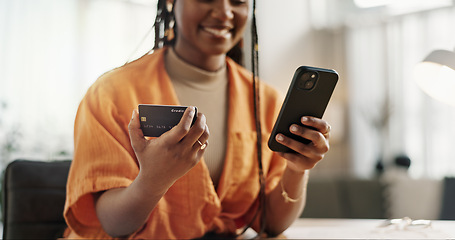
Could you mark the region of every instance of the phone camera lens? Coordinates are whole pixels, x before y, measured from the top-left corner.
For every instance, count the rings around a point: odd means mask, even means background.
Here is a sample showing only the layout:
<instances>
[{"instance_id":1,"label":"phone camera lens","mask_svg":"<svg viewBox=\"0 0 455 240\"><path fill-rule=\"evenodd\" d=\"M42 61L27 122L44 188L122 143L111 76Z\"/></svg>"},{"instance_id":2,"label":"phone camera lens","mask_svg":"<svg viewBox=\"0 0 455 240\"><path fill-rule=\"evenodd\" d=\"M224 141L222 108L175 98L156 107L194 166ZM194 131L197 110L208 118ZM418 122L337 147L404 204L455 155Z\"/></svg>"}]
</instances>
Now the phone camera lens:
<instances>
[{"instance_id":1,"label":"phone camera lens","mask_svg":"<svg viewBox=\"0 0 455 240\"><path fill-rule=\"evenodd\" d=\"M298 83L298 88L305 90L311 90L315 86L318 76L316 72L305 72L301 77L299 82Z\"/></svg>"},{"instance_id":2,"label":"phone camera lens","mask_svg":"<svg viewBox=\"0 0 455 240\"><path fill-rule=\"evenodd\" d=\"M312 80L307 80L304 84L304 88L307 89L311 89L314 85L314 81Z\"/></svg>"}]
</instances>

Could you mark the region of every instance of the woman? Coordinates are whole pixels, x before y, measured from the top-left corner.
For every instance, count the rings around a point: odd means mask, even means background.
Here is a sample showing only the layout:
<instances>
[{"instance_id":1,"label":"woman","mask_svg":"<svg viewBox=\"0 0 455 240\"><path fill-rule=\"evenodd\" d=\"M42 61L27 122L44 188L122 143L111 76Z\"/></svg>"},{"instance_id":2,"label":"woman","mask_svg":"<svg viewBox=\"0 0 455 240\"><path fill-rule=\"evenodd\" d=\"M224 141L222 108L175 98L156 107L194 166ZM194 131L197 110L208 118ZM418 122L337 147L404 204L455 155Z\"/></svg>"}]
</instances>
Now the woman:
<instances>
[{"instance_id":1,"label":"woman","mask_svg":"<svg viewBox=\"0 0 455 240\"><path fill-rule=\"evenodd\" d=\"M78 236L92 238L118 237L139 238L197 238L208 234L233 236L249 225L258 232L264 231L271 235L277 235L286 229L300 214L304 206L306 181L309 169L322 159L329 147L328 138L330 127L326 121L309 117L302 117L302 124L313 129L295 125L290 126L291 132L310 140L310 144L301 143L278 133L276 139L297 153L273 153L265 146L282 102L275 90L261 82L260 92L252 91L255 83L251 74L226 56L241 40L247 21L249 9L249 0L169 0L165 2L160 0L156 27L164 22L165 29L164 47L156 50L152 53L103 75L93 84L80 104L75 124L75 154L68 181L65 215L69 228L69 238ZM191 122L195 114L194 107L187 108L179 124L158 138L145 138L142 133L136 108L140 103L198 106L197 120L192 127ZM254 110L258 99L262 99L259 109ZM258 171L262 174L259 178L263 186L258 184ZM175 23L169 20L169 16L175 19ZM256 147L257 139L261 143Z\"/></svg>"}]
</instances>

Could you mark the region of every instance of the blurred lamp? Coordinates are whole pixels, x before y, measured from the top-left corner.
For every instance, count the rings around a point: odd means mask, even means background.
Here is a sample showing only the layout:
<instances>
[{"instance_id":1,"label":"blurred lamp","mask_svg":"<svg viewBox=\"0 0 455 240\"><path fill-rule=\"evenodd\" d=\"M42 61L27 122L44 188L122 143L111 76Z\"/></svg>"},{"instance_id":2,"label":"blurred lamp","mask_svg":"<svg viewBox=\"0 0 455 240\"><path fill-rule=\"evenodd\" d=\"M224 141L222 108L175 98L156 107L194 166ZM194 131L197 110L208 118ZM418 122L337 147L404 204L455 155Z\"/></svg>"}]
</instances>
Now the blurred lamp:
<instances>
[{"instance_id":1,"label":"blurred lamp","mask_svg":"<svg viewBox=\"0 0 455 240\"><path fill-rule=\"evenodd\" d=\"M455 106L455 52L444 50L435 50L428 55L423 61L416 66L415 71L415 79L420 88L426 93L432 97L445 103Z\"/></svg>"}]
</instances>

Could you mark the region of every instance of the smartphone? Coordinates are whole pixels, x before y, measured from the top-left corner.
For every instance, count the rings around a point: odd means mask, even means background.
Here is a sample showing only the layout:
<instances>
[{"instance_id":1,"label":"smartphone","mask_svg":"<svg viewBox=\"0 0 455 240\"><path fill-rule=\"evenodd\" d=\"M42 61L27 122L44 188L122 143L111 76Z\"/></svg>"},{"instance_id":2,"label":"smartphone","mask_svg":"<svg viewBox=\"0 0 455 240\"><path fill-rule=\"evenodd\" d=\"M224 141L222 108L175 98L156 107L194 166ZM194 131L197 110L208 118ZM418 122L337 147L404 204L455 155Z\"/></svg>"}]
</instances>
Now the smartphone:
<instances>
[{"instance_id":1,"label":"smartphone","mask_svg":"<svg viewBox=\"0 0 455 240\"><path fill-rule=\"evenodd\" d=\"M139 112L140 126L143 132L144 136L155 137L159 137L164 133L168 131L173 127L179 123L184 113L188 106L166 105L140 104L138 106ZM194 124L197 118L197 109L195 106L195 114L191 126Z\"/></svg>"},{"instance_id":2,"label":"smartphone","mask_svg":"<svg viewBox=\"0 0 455 240\"><path fill-rule=\"evenodd\" d=\"M300 66L295 72L291 83L274 126L268 142L268 146L272 151L281 152L294 152L293 150L277 142L275 138L278 133L282 133L286 136L304 143L309 143L310 141L299 136L292 134L289 129L292 124L297 124L302 126L300 119L304 116L311 116L319 118L322 118L323 115L338 81L338 74L335 70L306 66Z\"/></svg>"}]
</instances>

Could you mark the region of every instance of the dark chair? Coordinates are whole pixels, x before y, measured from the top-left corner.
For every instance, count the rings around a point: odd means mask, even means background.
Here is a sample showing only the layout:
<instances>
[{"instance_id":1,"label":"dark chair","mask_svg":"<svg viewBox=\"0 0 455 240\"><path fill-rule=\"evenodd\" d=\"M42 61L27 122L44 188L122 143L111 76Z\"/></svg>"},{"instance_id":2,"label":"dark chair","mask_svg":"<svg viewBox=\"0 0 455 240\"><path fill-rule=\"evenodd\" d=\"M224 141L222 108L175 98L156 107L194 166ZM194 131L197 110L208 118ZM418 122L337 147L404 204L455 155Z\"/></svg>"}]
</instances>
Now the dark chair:
<instances>
[{"instance_id":1,"label":"dark chair","mask_svg":"<svg viewBox=\"0 0 455 240\"><path fill-rule=\"evenodd\" d=\"M441 209L440 218L442 220L455 220L455 177L445 177L443 183L443 188L442 205Z\"/></svg>"},{"instance_id":2,"label":"dark chair","mask_svg":"<svg viewBox=\"0 0 455 240\"><path fill-rule=\"evenodd\" d=\"M313 178L308 182L307 199L306 205L304 211L301 216L303 218L374 218L378 219L382 218L386 218L386 210L383 195L384 187L378 179L363 179L341 178Z\"/></svg>"},{"instance_id":3,"label":"dark chair","mask_svg":"<svg viewBox=\"0 0 455 240\"><path fill-rule=\"evenodd\" d=\"M345 205L344 207L349 213L346 218L353 218L362 219L366 218L373 219L380 219L387 218L386 209L385 203L383 195L384 189L384 185L377 179L354 179L348 178L343 180L343 189Z\"/></svg>"},{"instance_id":4,"label":"dark chair","mask_svg":"<svg viewBox=\"0 0 455 240\"><path fill-rule=\"evenodd\" d=\"M21 160L15 160L9 164L5 170L2 189L3 239L54 239L61 237L66 227L65 221L63 217L63 212L66 194L66 186L67 178L71 161L67 160L63 161L54 161L50 162Z\"/></svg>"},{"instance_id":5,"label":"dark chair","mask_svg":"<svg viewBox=\"0 0 455 240\"><path fill-rule=\"evenodd\" d=\"M344 218L346 214L344 213L345 211L341 197L342 195L338 182L334 180L324 179L311 179L308 183L307 193L306 204L304 211L301 216L303 218Z\"/></svg>"}]
</instances>

